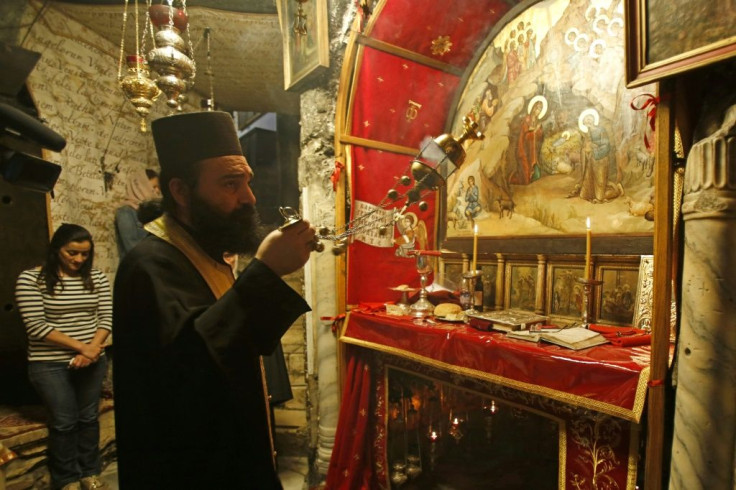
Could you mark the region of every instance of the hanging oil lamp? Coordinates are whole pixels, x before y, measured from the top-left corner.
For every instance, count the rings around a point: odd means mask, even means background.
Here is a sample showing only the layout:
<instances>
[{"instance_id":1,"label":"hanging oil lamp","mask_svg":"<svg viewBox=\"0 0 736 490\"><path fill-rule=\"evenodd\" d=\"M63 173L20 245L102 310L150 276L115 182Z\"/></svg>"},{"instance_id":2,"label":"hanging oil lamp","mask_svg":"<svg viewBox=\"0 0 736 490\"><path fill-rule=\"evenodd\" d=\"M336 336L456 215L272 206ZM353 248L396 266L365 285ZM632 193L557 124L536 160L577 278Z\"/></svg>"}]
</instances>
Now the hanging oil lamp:
<instances>
[{"instance_id":1,"label":"hanging oil lamp","mask_svg":"<svg viewBox=\"0 0 736 490\"><path fill-rule=\"evenodd\" d=\"M121 78L119 84L125 96L131 103L134 107L136 112L140 117L140 128L141 132L146 132L147 128L146 119L150 112L150 108L161 93L160 89L150 77L149 71L145 60L142 56L136 55L130 55L126 57L127 67L127 75Z\"/></svg>"},{"instance_id":2,"label":"hanging oil lamp","mask_svg":"<svg viewBox=\"0 0 736 490\"><path fill-rule=\"evenodd\" d=\"M150 5L148 11L151 23L156 29L154 36L155 47L147 53L147 59L150 66L156 73L155 83L167 98L167 105L171 108L181 111L181 104L185 97L185 93L193 86L196 73L196 65L192 57L193 50L189 36L189 25L185 2L181 1L182 8L178 8L171 5ZM187 42L181 35L183 31L187 32Z\"/></svg>"},{"instance_id":3,"label":"hanging oil lamp","mask_svg":"<svg viewBox=\"0 0 736 490\"><path fill-rule=\"evenodd\" d=\"M156 85L150 77L150 73L145 59L140 54L139 38L145 47L145 37L139 37L138 1L134 1L135 43L135 54L125 56L125 37L127 25L128 9L129 0L126 0L124 8L118 72L118 78L119 84L127 100L131 102L140 118L140 132L146 132L146 119L155 100L160 95L160 91ZM124 57L127 65L126 73L123 77L123 61ZM144 34L148 26L148 19L144 28Z\"/></svg>"}]
</instances>

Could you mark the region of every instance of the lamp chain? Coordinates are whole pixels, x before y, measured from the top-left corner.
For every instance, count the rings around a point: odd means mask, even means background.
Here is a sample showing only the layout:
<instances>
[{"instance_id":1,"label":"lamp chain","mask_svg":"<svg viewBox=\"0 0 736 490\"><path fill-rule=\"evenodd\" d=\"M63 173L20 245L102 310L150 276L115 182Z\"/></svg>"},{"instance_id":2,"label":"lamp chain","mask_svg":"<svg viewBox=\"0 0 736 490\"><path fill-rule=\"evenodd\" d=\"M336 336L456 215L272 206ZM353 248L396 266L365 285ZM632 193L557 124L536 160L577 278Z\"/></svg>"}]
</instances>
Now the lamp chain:
<instances>
[{"instance_id":1,"label":"lamp chain","mask_svg":"<svg viewBox=\"0 0 736 490\"><path fill-rule=\"evenodd\" d=\"M210 106L214 109L215 105L214 88L214 73L212 68L211 49L211 28L206 26L205 31L206 43L207 55L206 53L207 61L207 65L206 74L209 80L210 98Z\"/></svg>"},{"instance_id":2,"label":"lamp chain","mask_svg":"<svg viewBox=\"0 0 736 490\"><path fill-rule=\"evenodd\" d=\"M154 34L152 29L153 25L150 21L150 15L145 15L145 18L143 32L141 36L141 46L140 51L145 57L146 49L146 42L147 34L150 30L151 39L153 44L153 38ZM146 0L146 12L150 11L152 0Z\"/></svg>"},{"instance_id":3,"label":"lamp chain","mask_svg":"<svg viewBox=\"0 0 736 490\"><path fill-rule=\"evenodd\" d=\"M192 74L189 80L191 80L191 85L193 87L196 76L196 63L194 55L194 50L191 39L190 29L190 25L187 21L186 29L187 35L187 40L189 51L189 55L191 59L192 63ZM186 4L186 0L181 0L182 9L185 16L188 18L188 13Z\"/></svg>"},{"instance_id":4,"label":"lamp chain","mask_svg":"<svg viewBox=\"0 0 736 490\"><path fill-rule=\"evenodd\" d=\"M124 5L123 17L121 33L120 49L119 62L118 76L118 80L122 80L122 70L124 54L125 35L127 22L127 13L129 0L125 0Z\"/></svg>"}]
</instances>

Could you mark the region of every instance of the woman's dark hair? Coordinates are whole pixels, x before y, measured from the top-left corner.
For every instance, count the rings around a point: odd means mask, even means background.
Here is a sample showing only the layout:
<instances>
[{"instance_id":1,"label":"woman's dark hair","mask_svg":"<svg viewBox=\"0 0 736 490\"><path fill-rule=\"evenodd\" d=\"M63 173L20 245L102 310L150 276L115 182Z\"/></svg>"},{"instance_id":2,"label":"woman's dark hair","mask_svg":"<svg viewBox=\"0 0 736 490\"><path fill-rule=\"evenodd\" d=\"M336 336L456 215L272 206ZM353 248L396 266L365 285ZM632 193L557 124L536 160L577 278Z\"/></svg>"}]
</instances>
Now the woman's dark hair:
<instances>
[{"instance_id":1,"label":"woman's dark hair","mask_svg":"<svg viewBox=\"0 0 736 490\"><path fill-rule=\"evenodd\" d=\"M146 175L149 180L154 178L158 178L160 176L159 175L155 170L151 169L145 169L145 171Z\"/></svg>"},{"instance_id":2,"label":"woman's dark hair","mask_svg":"<svg viewBox=\"0 0 736 490\"><path fill-rule=\"evenodd\" d=\"M89 255L87 259L82 265L79 272L86 290L94 291L94 283L91 276L91 272L94 256L94 242L89 231L83 227L75 224L68 224L64 223L58 228L52 237L48 248L46 260L40 271L39 278L39 283L45 283L47 294L54 294L55 285L60 282L59 270L60 266L60 260L59 255L62 247L71 242L79 242L90 241L90 246Z\"/></svg>"}]
</instances>

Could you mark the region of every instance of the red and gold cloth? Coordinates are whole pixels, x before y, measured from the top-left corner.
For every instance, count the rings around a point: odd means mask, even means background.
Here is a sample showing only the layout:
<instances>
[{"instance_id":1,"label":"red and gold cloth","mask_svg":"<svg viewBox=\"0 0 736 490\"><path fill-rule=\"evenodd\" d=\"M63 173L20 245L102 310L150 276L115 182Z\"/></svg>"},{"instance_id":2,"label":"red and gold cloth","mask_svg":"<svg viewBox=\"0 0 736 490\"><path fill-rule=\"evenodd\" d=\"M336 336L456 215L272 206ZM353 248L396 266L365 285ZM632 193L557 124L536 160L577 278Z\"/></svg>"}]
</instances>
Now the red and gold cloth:
<instances>
[{"instance_id":1,"label":"red and gold cloth","mask_svg":"<svg viewBox=\"0 0 736 490\"><path fill-rule=\"evenodd\" d=\"M353 136L416 149L418 154L421 141L428 136L434 137L444 133L445 119L451 108L452 98L460 80L458 76L440 71L434 68L414 63L397 56L366 47L363 54L363 67L358 78L356 90L361 96L354 100L351 132ZM403 156L408 162L412 157ZM362 164L366 162L359 160L355 163Z\"/></svg>"},{"instance_id":2,"label":"red and gold cloth","mask_svg":"<svg viewBox=\"0 0 736 490\"><path fill-rule=\"evenodd\" d=\"M347 108L348 119L342 131L348 136L364 141L346 147L353 210L358 201L376 206L411 162L413 155L394 153L392 146L419 151L423 140L436 137L447 132L448 115L453 113L464 71L487 39L488 30L514 7L515 2L507 0L457 0L445 15L437 15L435 5L407 2L382 2L377 4L363 33L365 38L357 52L353 82L347 90L350 95ZM400 284L418 285L418 278L410 261L396 259L392 247L380 247L356 240L348 247L347 303L352 304L368 301L386 301L398 299L387 288ZM419 213L414 205L406 211L415 213L426 223L431 243L435 234L434 192L432 191L427 212ZM394 237L396 230L387 230Z\"/></svg>"},{"instance_id":3,"label":"red and gold cloth","mask_svg":"<svg viewBox=\"0 0 736 490\"><path fill-rule=\"evenodd\" d=\"M508 338L502 332L480 332L464 324L415 325L409 318L391 316L376 312L352 311L345 325L341 341L444 367L455 372L480 378L621 418L638 422L642 414L646 394L648 375L649 346L622 348L607 344L577 351L546 343L536 343Z\"/></svg>"},{"instance_id":4,"label":"red and gold cloth","mask_svg":"<svg viewBox=\"0 0 736 490\"><path fill-rule=\"evenodd\" d=\"M380 14L372 28L367 34L378 40L434 59L458 67L466 67L487 35L488 27L496 23L511 7L509 0L456 0L449 4L438 4L411 2L386 2L381 5ZM437 15L437 9L448 8L446 15Z\"/></svg>"},{"instance_id":5,"label":"red and gold cloth","mask_svg":"<svg viewBox=\"0 0 736 490\"><path fill-rule=\"evenodd\" d=\"M343 383L343 396L334 449L327 479L329 489L390 488L386 467L386 366L390 364L476 392L485 392L497 399L524 405L529 409L545 412L560 422L559 459L559 488L589 488L593 481L607 481L615 488L635 489L639 432L648 375L649 346L621 347L606 345L575 351L552 345L509 339L499 332L480 332L465 325L415 325L409 317L389 317L383 313L353 310L347 317L340 340L347 369Z\"/></svg>"}]
</instances>

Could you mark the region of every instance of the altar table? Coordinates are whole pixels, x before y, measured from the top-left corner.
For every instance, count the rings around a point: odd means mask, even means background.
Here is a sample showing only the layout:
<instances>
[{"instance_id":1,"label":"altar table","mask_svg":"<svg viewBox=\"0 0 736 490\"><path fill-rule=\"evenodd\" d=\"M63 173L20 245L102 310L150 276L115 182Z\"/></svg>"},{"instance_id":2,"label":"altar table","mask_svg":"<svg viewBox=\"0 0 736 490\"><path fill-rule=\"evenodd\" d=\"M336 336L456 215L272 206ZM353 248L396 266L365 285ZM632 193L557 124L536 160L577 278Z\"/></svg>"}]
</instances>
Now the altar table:
<instances>
[{"instance_id":1,"label":"altar table","mask_svg":"<svg viewBox=\"0 0 736 490\"><path fill-rule=\"evenodd\" d=\"M391 316L379 311L357 309L348 314L339 334L343 389L338 427L327 479L328 489L391 489L386 453L387 366L408 370L478 392L545 414L559 423L559 471L557 487L561 489L635 489L638 466L640 422L646 396L650 354L650 346L618 347L608 344L577 351L545 343L537 343L508 338L502 332L481 332L465 324L441 322L414 324L411 318Z\"/></svg>"}]
</instances>

